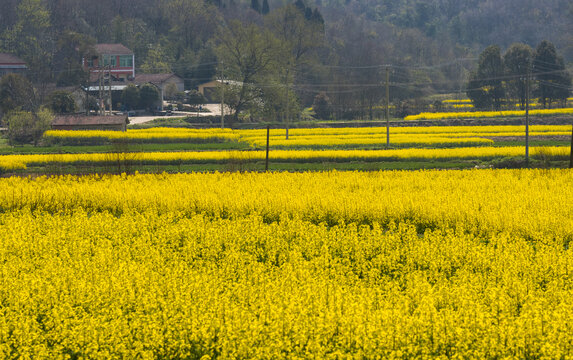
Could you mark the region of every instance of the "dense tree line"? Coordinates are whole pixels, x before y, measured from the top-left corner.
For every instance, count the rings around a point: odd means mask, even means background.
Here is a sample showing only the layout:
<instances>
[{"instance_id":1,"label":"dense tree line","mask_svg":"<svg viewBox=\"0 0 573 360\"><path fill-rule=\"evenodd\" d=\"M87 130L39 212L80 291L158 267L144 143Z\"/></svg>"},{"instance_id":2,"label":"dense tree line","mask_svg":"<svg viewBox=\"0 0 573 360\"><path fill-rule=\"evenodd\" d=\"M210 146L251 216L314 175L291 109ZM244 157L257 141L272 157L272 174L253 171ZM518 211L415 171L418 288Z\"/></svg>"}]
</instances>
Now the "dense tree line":
<instances>
[{"instance_id":1,"label":"dense tree line","mask_svg":"<svg viewBox=\"0 0 573 360\"><path fill-rule=\"evenodd\" d=\"M281 119L286 121L317 101L323 104L321 115L338 119L377 117L385 98L384 86L388 68L391 101L397 104L411 98L438 93L458 92L465 87L468 75L478 64L472 60L487 45L495 42L505 47L518 40L532 46L544 39L552 40L563 55L564 63L573 59L570 30L571 5L569 0L550 0L542 2L510 0L433 1L417 0L100 0L4 0L0 17L0 52L11 52L23 58L30 66L28 77L40 90L49 83L76 85L85 83L86 77L80 66L82 56L88 55L95 43L122 43L134 51L137 72L174 72L185 80L187 89L221 77L235 81L236 86L226 89L226 101L233 110L237 121L239 113L248 113L250 117ZM505 84L507 91L518 91L519 84ZM41 90L36 95L38 103L46 100Z\"/></svg>"},{"instance_id":2,"label":"dense tree line","mask_svg":"<svg viewBox=\"0 0 573 360\"><path fill-rule=\"evenodd\" d=\"M477 70L471 74L467 89L467 94L476 108L483 109L500 110L504 104L511 106L516 103L524 110L527 100L531 96L537 97L543 108L550 108L554 102L558 102L564 105L569 95L572 82L571 76L565 67L564 61L551 42L544 40L534 50L527 45L520 43L512 44L502 56L500 47L496 45L489 46L481 53Z\"/></svg>"}]
</instances>

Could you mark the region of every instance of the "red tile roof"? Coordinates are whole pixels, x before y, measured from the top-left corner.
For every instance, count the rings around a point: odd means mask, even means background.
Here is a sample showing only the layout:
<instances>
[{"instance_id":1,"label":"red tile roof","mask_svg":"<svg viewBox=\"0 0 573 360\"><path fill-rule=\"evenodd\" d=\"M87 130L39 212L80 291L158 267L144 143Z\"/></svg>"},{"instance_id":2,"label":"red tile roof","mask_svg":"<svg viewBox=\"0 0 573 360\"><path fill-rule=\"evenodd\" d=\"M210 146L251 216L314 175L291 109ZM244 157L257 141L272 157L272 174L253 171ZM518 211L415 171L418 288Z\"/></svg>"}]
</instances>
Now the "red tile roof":
<instances>
[{"instance_id":1,"label":"red tile roof","mask_svg":"<svg viewBox=\"0 0 573 360\"><path fill-rule=\"evenodd\" d=\"M7 64L14 65L26 65L26 63L21 59L11 54L5 53L0 53L0 64L7 65Z\"/></svg>"},{"instance_id":2,"label":"red tile roof","mask_svg":"<svg viewBox=\"0 0 573 360\"><path fill-rule=\"evenodd\" d=\"M122 125L127 123L127 117L123 115L117 116L96 116L74 115L69 115L65 116L56 116L52 123L53 126L77 125Z\"/></svg>"},{"instance_id":3,"label":"red tile roof","mask_svg":"<svg viewBox=\"0 0 573 360\"><path fill-rule=\"evenodd\" d=\"M102 55L132 55L135 53L123 45L121 44L96 44L95 47L96 52Z\"/></svg>"}]
</instances>

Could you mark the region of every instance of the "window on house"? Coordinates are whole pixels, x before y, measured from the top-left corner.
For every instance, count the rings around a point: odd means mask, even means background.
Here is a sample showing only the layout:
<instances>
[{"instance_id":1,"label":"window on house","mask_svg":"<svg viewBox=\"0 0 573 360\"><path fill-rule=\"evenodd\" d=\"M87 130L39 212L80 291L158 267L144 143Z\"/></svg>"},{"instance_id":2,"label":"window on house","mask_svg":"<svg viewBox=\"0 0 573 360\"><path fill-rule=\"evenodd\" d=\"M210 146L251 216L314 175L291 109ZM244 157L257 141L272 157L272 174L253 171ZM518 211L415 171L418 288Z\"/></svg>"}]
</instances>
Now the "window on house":
<instances>
[{"instance_id":1,"label":"window on house","mask_svg":"<svg viewBox=\"0 0 573 360\"><path fill-rule=\"evenodd\" d=\"M107 66L111 65L113 67L117 66L116 65L116 57L111 55L104 55L103 58L103 66Z\"/></svg>"},{"instance_id":2,"label":"window on house","mask_svg":"<svg viewBox=\"0 0 573 360\"><path fill-rule=\"evenodd\" d=\"M131 55L126 55L124 56L120 56L119 63L120 61L120 67L132 67L133 65L133 59Z\"/></svg>"}]
</instances>

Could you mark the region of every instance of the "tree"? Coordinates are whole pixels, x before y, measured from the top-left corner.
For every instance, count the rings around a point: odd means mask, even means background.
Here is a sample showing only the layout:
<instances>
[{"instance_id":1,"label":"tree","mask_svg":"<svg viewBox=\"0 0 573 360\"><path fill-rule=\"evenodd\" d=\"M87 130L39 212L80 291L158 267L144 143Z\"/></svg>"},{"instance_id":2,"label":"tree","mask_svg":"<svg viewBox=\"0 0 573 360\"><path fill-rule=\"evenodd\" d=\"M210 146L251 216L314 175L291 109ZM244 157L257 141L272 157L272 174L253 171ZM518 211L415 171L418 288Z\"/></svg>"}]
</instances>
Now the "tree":
<instances>
[{"instance_id":1,"label":"tree","mask_svg":"<svg viewBox=\"0 0 573 360\"><path fill-rule=\"evenodd\" d=\"M474 104L476 108L484 109L493 106L496 110L500 110L505 93L503 87L504 66L500 48L496 45L491 45L480 54L477 72L470 78L467 94Z\"/></svg>"},{"instance_id":2,"label":"tree","mask_svg":"<svg viewBox=\"0 0 573 360\"><path fill-rule=\"evenodd\" d=\"M268 0L263 0L261 12L263 15L267 15L270 11L270 6L269 8Z\"/></svg>"},{"instance_id":3,"label":"tree","mask_svg":"<svg viewBox=\"0 0 573 360\"><path fill-rule=\"evenodd\" d=\"M43 135L44 132L49 129L53 120L53 115L48 109L42 109L37 112L19 111L19 110L10 112L6 117L6 122L8 125L8 137L10 144L14 145L19 144L34 144L35 147Z\"/></svg>"},{"instance_id":4,"label":"tree","mask_svg":"<svg viewBox=\"0 0 573 360\"><path fill-rule=\"evenodd\" d=\"M189 0L169 0L164 7L169 25L169 38L172 50L177 53L181 53L187 50L198 51L212 38L216 31L218 25L222 22L221 15L214 6L203 1Z\"/></svg>"},{"instance_id":5,"label":"tree","mask_svg":"<svg viewBox=\"0 0 573 360\"><path fill-rule=\"evenodd\" d=\"M474 108L479 109L490 109L492 105L491 97L489 96L486 88L482 86L482 82L477 73L478 72L473 71L470 75L469 81L467 87L466 93L468 97L472 102Z\"/></svg>"},{"instance_id":6,"label":"tree","mask_svg":"<svg viewBox=\"0 0 573 360\"><path fill-rule=\"evenodd\" d=\"M260 98L260 93L257 89L257 81L263 79L266 72L277 69L273 65L278 59L277 53L280 49L276 39L270 32L253 24L246 25L236 20L231 20L227 27L222 27L217 35L218 45L216 49L217 57L222 64L225 77L235 80L239 89L233 111L233 120L237 121L240 112L252 104L256 99ZM228 99L226 92L224 99Z\"/></svg>"},{"instance_id":7,"label":"tree","mask_svg":"<svg viewBox=\"0 0 573 360\"><path fill-rule=\"evenodd\" d=\"M58 86L84 85L88 80L88 74L84 69L82 65L82 59L87 59L94 55L95 51L94 47L96 40L90 36L70 31L65 31L60 37L57 44L58 48L54 58L54 67L57 74L58 72L57 81Z\"/></svg>"},{"instance_id":8,"label":"tree","mask_svg":"<svg viewBox=\"0 0 573 360\"><path fill-rule=\"evenodd\" d=\"M49 13L42 0L22 0L17 7L17 20L14 26L4 32L1 36L5 47L15 50L16 54L26 61L31 71L34 75L33 80L44 83L51 79L52 73L50 66L52 62L52 53L53 43L52 30Z\"/></svg>"},{"instance_id":9,"label":"tree","mask_svg":"<svg viewBox=\"0 0 573 360\"><path fill-rule=\"evenodd\" d=\"M139 101L139 107L143 109L150 109L155 107L160 100L160 95L159 91L155 85L149 84L145 84L140 87L139 92L140 96Z\"/></svg>"},{"instance_id":10,"label":"tree","mask_svg":"<svg viewBox=\"0 0 573 360\"><path fill-rule=\"evenodd\" d=\"M189 92L188 96L187 103L193 106L205 104L207 101L205 97L201 93L196 90L193 90Z\"/></svg>"},{"instance_id":11,"label":"tree","mask_svg":"<svg viewBox=\"0 0 573 360\"><path fill-rule=\"evenodd\" d=\"M258 13L261 13L261 8L260 4L258 0L251 0L251 8Z\"/></svg>"},{"instance_id":12,"label":"tree","mask_svg":"<svg viewBox=\"0 0 573 360\"><path fill-rule=\"evenodd\" d=\"M538 86L535 92L544 108L550 108L553 101L567 99L570 92L571 80L571 75L566 71L563 58L558 55L554 45L551 42L544 40L537 46L533 59L533 72L538 82Z\"/></svg>"},{"instance_id":13,"label":"tree","mask_svg":"<svg viewBox=\"0 0 573 360\"><path fill-rule=\"evenodd\" d=\"M291 99L298 103L297 96L291 98L289 89L292 88L296 79L295 74L303 74L302 68L306 65L310 64L312 56L315 52L323 43L324 29L322 25L305 18L304 4L294 4L275 10L267 17L266 24L279 41L281 54L278 60L278 67L281 85L283 86L284 95L282 96L283 102L289 101L281 107L285 112L283 115L286 127L286 136L288 140L289 124L289 117L294 114L291 110L293 107L290 103ZM301 112L299 107L296 111Z\"/></svg>"},{"instance_id":14,"label":"tree","mask_svg":"<svg viewBox=\"0 0 573 360\"><path fill-rule=\"evenodd\" d=\"M331 114L331 103L329 97L323 92L316 95L313 103L312 107L318 119L323 119L325 120L330 118Z\"/></svg>"},{"instance_id":15,"label":"tree","mask_svg":"<svg viewBox=\"0 0 573 360\"><path fill-rule=\"evenodd\" d=\"M21 75L17 74L7 74L0 81L0 110L4 113L14 110L21 110L30 111L35 110L37 106L34 88L29 80Z\"/></svg>"},{"instance_id":16,"label":"tree","mask_svg":"<svg viewBox=\"0 0 573 360\"><path fill-rule=\"evenodd\" d=\"M511 45L504 55L504 62L506 74L509 77L506 83L511 98L518 99L522 109L524 109L527 95L527 78L530 74L532 61L533 50L528 45L517 43L512 45Z\"/></svg>"},{"instance_id":17,"label":"tree","mask_svg":"<svg viewBox=\"0 0 573 360\"><path fill-rule=\"evenodd\" d=\"M121 100L126 109L126 110L130 110L135 109L139 106L140 101L140 97L139 88L133 84L129 84L122 92Z\"/></svg>"},{"instance_id":18,"label":"tree","mask_svg":"<svg viewBox=\"0 0 573 360\"><path fill-rule=\"evenodd\" d=\"M77 107L76 103L71 93L64 91L54 91L50 96L48 101L48 105L51 110L55 113L60 114L73 113L76 111Z\"/></svg>"},{"instance_id":19,"label":"tree","mask_svg":"<svg viewBox=\"0 0 573 360\"><path fill-rule=\"evenodd\" d=\"M163 47L159 43L149 50L147 57L145 61L141 67L142 72L151 74L156 73L172 73L171 64L173 60L172 60Z\"/></svg>"},{"instance_id":20,"label":"tree","mask_svg":"<svg viewBox=\"0 0 573 360\"><path fill-rule=\"evenodd\" d=\"M166 85L164 91L164 98L168 100L176 100L177 95L179 91L178 90L177 85L174 83L170 83Z\"/></svg>"}]
</instances>

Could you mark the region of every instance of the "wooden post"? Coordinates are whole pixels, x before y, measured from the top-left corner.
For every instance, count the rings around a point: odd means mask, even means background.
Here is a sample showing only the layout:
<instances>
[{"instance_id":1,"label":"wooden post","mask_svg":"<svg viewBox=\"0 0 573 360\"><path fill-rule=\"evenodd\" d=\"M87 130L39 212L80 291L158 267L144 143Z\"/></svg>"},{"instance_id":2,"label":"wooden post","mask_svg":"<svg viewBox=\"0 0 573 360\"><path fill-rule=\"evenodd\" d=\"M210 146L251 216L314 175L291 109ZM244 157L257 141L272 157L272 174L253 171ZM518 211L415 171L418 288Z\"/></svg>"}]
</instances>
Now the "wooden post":
<instances>
[{"instance_id":1,"label":"wooden post","mask_svg":"<svg viewBox=\"0 0 573 360\"><path fill-rule=\"evenodd\" d=\"M270 125L267 125L267 130L266 149L266 155L265 166L265 170L267 173L269 166L269 156L270 138Z\"/></svg>"}]
</instances>

